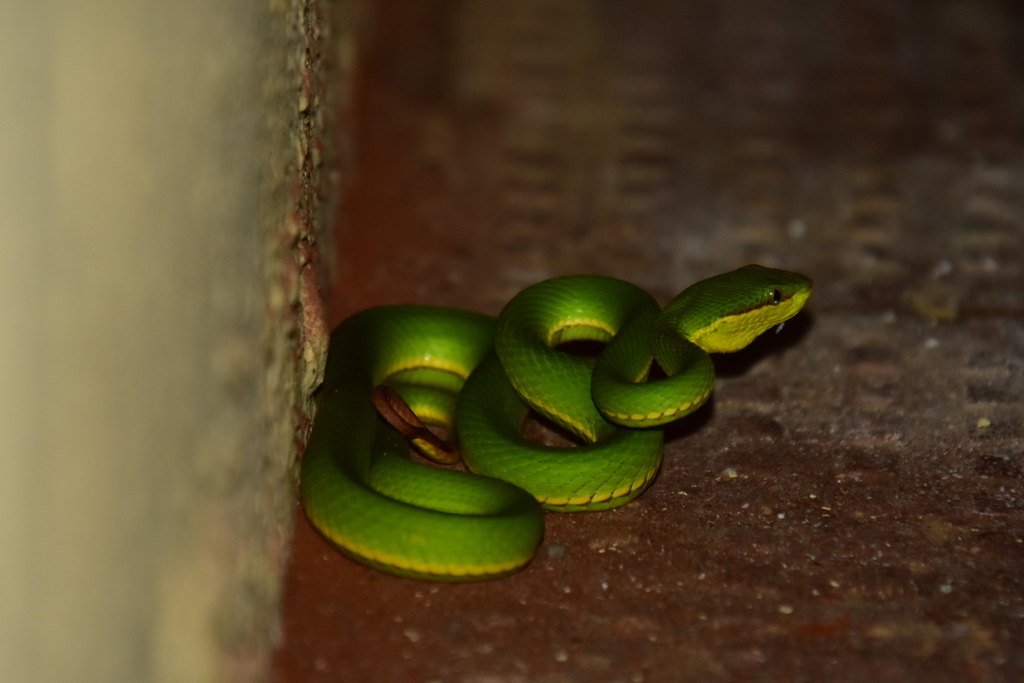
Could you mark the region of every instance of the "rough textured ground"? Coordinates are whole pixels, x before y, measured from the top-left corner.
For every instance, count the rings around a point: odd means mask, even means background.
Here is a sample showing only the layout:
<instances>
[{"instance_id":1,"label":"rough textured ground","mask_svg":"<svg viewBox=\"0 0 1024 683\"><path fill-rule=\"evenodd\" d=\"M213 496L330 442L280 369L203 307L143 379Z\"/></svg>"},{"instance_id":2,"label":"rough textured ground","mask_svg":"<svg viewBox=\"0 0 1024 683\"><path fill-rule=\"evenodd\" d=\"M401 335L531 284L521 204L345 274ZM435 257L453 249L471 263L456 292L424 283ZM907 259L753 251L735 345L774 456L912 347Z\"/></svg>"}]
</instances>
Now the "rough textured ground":
<instances>
[{"instance_id":1,"label":"rough textured ground","mask_svg":"<svg viewBox=\"0 0 1024 683\"><path fill-rule=\"evenodd\" d=\"M583 515L549 515L546 540L536 561L519 576L481 585L433 585L376 574L341 558L299 517L284 610L284 642L273 667L277 681L1010 681L1024 678L1024 134L1024 15L1018 2L628 2L546 1L394 2L377 2L351 121L356 157L339 213L333 319L381 302L425 302L496 312L522 286L555 275L590 271L635 281L664 302L689 282L751 262L800 270L817 282L809 310L782 331L721 362L714 402L670 432L664 468L650 491L624 509Z\"/></svg>"}]
</instances>

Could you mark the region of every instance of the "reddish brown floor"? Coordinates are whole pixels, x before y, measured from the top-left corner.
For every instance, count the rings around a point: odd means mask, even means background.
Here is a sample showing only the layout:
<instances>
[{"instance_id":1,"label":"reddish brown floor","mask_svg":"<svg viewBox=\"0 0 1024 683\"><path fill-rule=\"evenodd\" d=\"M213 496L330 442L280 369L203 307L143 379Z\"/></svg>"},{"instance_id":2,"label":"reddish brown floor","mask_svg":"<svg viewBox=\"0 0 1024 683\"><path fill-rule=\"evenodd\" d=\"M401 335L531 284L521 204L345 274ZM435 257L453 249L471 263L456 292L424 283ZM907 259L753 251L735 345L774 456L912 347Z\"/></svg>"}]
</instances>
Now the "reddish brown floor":
<instances>
[{"instance_id":1,"label":"reddish brown floor","mask_svg":"<svg viewBox=\"0 0 1024 683\"><path fill-rule=\"evenodd\" d=\"M354 134L356 154L339 219L333 323L360 308L392 302L436 303L496 313L511 294L539 279L578 271L609 274L639 283L664 301L691 281L753 261L801 270L816 279L809 312L737 357L722 358L714 403L670 431L663 470L649 492L625 508L601 513L548 516L546 538L537 559L520 575L481 585L435 585L378 574L340 557L299 514L283 612L284 641L273 665L273 681L309 681L1012 681L1024 678L1024 130L1023 12L1016 3L764 2L389 2L378 2L358 80Z\"/></svg>"}]
</instances>

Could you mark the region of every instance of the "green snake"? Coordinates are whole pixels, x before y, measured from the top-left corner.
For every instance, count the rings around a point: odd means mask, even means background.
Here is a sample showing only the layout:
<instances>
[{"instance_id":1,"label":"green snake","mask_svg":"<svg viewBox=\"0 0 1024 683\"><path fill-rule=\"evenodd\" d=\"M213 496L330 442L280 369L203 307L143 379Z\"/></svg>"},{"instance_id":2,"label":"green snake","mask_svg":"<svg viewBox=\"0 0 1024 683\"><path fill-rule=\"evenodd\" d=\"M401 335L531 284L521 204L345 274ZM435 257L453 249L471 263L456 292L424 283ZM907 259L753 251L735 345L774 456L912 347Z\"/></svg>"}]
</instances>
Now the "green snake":
<instances>
[{"instance_id":1,"label":"green snake","mask_svg":"<svg viewBox=\"0 0 1024 683\"><path fill-rule=\"evenodd\" d=\"M570 276L543 281L520 292L496 318L462 310L424 306L386 306L365 310L345 320L332 334L318 409L301 466L301 495L307 515L317 530L348 557L384 572L433 581L469 581L496 578L521 570L534 556L543 536L544 512L598 510L624 505L649 486L662 461L662 425L693 412L707 400L715 382L710 353L733 352L797 314L811 294L812 280L797 273L751 265L693 284L662 309L647 292L622 280L593 276ZM390 406L410 407L424 424L442 427L457 437L467 472L424 465L411 460L408 436L425 454L447 458L422 425L403 436L385 416ZM520 432L531 408L577 436L582 445L565 449L541 445L525 439ZM563 351L559 346L578 339L607 343L596 361ZM662 371L660 379L646 381L655 361Z\"/></svg>"}]
</instances>

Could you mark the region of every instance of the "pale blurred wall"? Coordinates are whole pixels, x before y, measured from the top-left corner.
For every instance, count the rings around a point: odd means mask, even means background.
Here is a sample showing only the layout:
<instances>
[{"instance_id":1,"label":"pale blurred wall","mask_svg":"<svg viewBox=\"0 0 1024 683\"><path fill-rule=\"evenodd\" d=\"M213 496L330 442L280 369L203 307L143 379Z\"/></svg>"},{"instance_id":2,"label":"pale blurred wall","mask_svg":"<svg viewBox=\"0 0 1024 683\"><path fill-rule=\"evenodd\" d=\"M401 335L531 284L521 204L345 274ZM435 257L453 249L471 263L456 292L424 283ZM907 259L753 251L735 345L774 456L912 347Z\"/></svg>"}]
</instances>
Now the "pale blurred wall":
<instances>
[{"instance_id":1,"label":"pale blurred wall","mask_svg":"<svg viewBox=\"0 0 1024 683\"><path fill-rule=\"evenodd\" d=\"M293 137L301 107L297 75L303 52L300 2L221 0L171 2L3 0L0 4L0 683L256 680L275 637L275 604L291 515L292 407L301 401L292 346L302 337L285 328L299 305L295 278L284 277L294 244L276 237L297 209L286 197L306 150Z\"/></svg>"}]
</instances>

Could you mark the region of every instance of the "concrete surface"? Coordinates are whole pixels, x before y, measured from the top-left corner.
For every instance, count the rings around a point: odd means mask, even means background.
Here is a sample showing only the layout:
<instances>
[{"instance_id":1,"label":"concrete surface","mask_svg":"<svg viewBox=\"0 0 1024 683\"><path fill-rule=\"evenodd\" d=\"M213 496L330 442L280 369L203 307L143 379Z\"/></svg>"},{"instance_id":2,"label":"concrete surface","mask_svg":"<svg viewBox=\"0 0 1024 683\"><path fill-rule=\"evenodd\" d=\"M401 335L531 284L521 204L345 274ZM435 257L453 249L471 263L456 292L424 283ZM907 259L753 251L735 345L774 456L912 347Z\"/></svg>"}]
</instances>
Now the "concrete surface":
<instances>
[{"instance_id":1,"label":"concrete surface","mask_svg":"<svg viewBox=\"0 0 1024 683\"><path fill-rule=\"evenodd\" d=\"M495 313L520 288L541 279L579 271L612 275L644 285L663 302L695 280L753 261L812 275L817 287L806 314L738 356L719 359L720 378L713 403L670 432L663 470L649 491L622 510L548 517L547 535L536 561L515 577L480 585L433 585L381 575L343 559L299 517L284 603L284 639L271 672L275 681L542 681L1014 681L1024 676L1024 115L1021 5L1007 2L602 2L551 0L445 3L392 1L374 4L372 38L357 61L359 79L352 119L356 156L339 213L332 322L366 306L402 301L452 305Z\"/></svg>"}]
</instances>

